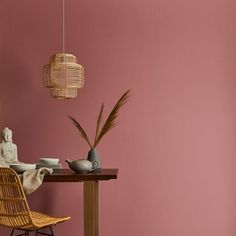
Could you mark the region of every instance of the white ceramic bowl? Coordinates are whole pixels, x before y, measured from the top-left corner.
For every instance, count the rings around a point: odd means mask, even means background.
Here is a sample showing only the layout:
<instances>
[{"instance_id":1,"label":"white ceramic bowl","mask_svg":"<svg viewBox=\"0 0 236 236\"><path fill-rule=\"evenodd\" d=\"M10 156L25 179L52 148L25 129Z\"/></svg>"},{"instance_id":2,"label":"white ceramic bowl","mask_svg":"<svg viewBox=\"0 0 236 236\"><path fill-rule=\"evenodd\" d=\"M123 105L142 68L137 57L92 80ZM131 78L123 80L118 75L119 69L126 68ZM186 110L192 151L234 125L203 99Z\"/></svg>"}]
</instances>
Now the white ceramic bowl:
<instances>
[{"instance_id":1,"label":"white ceramic bowl","mask_svg":"<svg viewBox=\"0 0 236 236\"><path fill-rule=\"evenodd\" d=\"M40 163L45 164L50 164L50 165L54 164L58 164L59 160L59 158L48 158L44 157L46 158L40 158Z\"/></svg>"},{"instance_id":2,"label":"white ceramic bowl","mask_svg":"<svg viewBox=\"0 0 236 236\"><path fill-rule=\"evenodd\" d=\"M36 168L36 164L29 164L23 163L20 163L16 164L10 164L10 168L14 169L16 172L20 173L28 170L32 170Z\"/></svg>"}]
</instances>

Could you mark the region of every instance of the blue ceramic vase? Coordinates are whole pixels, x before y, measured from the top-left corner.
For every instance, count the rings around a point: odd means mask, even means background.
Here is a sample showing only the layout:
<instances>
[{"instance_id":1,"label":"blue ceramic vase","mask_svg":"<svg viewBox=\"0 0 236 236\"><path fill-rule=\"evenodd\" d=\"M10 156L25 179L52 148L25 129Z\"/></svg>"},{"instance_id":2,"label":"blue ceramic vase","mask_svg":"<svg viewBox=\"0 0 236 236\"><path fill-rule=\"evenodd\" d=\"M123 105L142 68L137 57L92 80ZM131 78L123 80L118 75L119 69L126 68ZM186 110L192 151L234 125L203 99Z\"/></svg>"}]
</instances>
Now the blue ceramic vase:
<instances>
[{"instance_id":1,"label":"blue ceramic vase","mask_svg":"<svg viewBox=\"0 0 236 236\"><path fill-rule=\"evenodd\" d=\"M101 168L100 158L99 155L98 151L94 148L93 148L89 151L88 156L88 158L87 158L92 164L94 170L100 170Z\"/></svg>"}]
</instances>

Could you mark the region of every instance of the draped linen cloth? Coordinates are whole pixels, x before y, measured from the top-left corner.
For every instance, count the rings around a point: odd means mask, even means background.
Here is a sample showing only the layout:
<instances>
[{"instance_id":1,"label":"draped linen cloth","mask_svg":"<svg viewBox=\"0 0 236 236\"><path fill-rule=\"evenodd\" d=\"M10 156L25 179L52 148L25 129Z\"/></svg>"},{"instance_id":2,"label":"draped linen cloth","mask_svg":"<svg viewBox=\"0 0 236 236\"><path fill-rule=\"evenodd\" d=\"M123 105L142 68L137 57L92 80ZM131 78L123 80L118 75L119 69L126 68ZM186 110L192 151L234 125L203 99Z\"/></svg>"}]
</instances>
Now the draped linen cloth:
<instances>
[{"instance_id":1,"label":"draped linen cloth","mask_svg":"<svg viewBox=\"0 0 236 236\"><path fill-rule=\"evenodd\" d=\"M19 174L19 177L21 181L25 194L30 194L40 187L41 183L42 184L45 174L51 174L53 173L53 169L43 167L39 169L37 169L24 171L22 174ZM0 167L10 167L11 162L8 162L6 161L2 158L0 158ZM17 162L20 163L22 162ZM14 163L16 163L15 161Z\"/></svg>"},{"instance_id":2,"label":"draped linen cloth","mask_svg":"<svg viewBox=\"0 0 236 236\"><path fill-rule=\"evenodd\" d=\"M30 194L40 187L41 183L42 185L43 179L45 174L52 174L53 170L51 169L42 167L42 168L35 170L28 170L23 172L23 174L19 175L25 194Z\"/></svg>"}]
</instances>

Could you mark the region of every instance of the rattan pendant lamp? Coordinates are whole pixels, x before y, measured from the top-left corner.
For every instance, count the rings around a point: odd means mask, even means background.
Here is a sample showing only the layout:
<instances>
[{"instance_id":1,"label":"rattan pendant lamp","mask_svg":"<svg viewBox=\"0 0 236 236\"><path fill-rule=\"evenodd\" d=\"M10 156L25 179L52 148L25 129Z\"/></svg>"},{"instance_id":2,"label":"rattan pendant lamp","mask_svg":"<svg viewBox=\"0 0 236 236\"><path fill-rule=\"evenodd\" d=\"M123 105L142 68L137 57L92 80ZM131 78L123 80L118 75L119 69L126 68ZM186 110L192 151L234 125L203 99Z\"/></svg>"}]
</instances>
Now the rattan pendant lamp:
<instances>
[{"instance_id":1,"label":"rattan pendant lamp","mask_svg":"<svg viewBox=\"0 0 236 236\"><path fill-rule=\"evenodd\" d=\"M84 87L84 70L81 65L77 63L77 59L74 55L65 53L65 0L62 0L63 20L62 26L63 36L63 53L59 53L51 56L50 60L50 64L45 65L43 68L43 82L44 86L50 89L50 94L53 98L62 99L66 99L75 98L77 95L77 89Z\"/></svg>"}]
</instances>

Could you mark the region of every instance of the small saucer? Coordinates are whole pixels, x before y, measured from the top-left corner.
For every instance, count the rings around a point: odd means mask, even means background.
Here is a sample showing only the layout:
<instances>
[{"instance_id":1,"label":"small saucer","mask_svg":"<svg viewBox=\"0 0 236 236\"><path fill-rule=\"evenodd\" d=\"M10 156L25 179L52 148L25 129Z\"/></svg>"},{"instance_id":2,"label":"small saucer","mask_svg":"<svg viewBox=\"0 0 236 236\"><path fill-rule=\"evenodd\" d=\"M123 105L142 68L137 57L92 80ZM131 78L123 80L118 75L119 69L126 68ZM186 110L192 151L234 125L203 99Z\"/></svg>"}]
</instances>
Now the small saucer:
<instances>
[{"instance_id":1,"label":"small saucer","mask_svg":"<svg viewBox=\"0 0 236 236\"><path fill-rule=\"evenodd\" d=\"M36 165L36 169L42 168L42 167L54 169L62 169L62 164L51 164L37 163Z\"/></svg>"}]
</instances>

